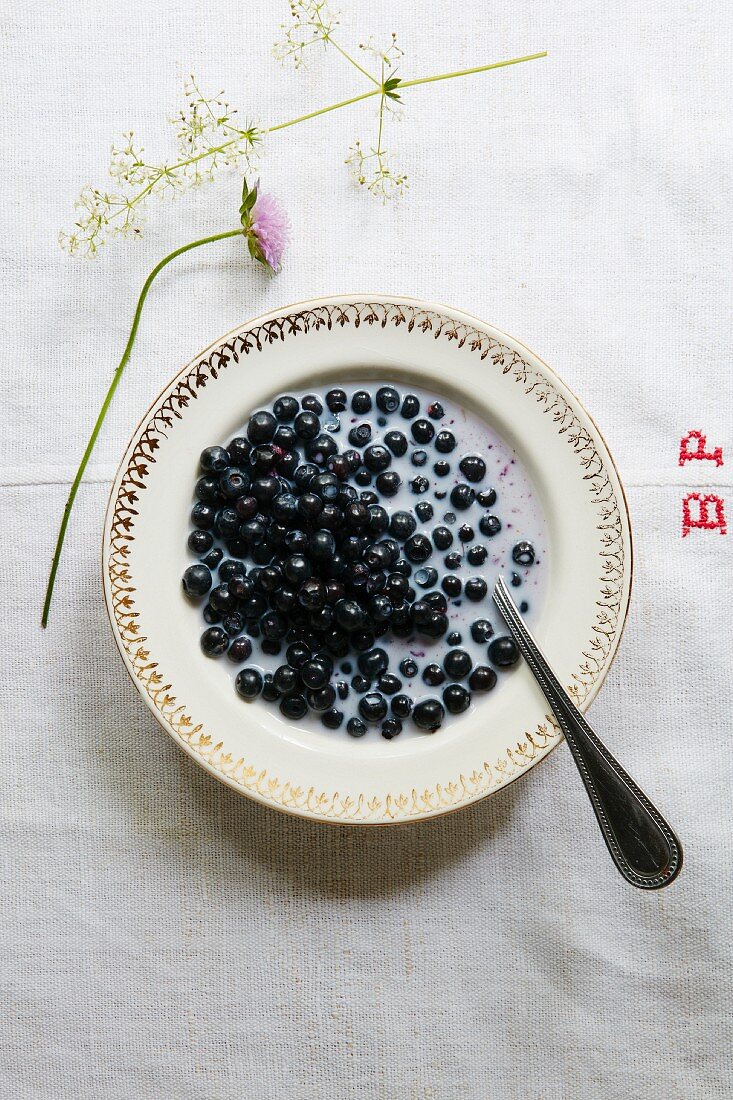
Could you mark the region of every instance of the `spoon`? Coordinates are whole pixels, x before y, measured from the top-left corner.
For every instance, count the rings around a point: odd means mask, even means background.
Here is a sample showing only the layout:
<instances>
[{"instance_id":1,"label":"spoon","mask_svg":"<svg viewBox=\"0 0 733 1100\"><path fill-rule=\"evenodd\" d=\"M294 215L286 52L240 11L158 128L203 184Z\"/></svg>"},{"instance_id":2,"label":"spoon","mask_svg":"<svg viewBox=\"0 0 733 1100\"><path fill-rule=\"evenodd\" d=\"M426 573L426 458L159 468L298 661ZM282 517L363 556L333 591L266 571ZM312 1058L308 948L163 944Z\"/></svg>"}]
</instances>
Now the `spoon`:
<instances>
[{"instance_id":1,"label":"spoon","mask_svg":"<svg viewBox=\"0 0 733 1100\"><path fill-rule=\"evenodd\" d=\"M612 859L623 877L635 887L649 890L664 887L674 880L682 867L683 855L679 839L651 801L629 776L593 731L552 670L522 618L503 579L499 577L493 593L493 598L522 654L556 717L581 776Z\"/></svg>"}]
</instances>

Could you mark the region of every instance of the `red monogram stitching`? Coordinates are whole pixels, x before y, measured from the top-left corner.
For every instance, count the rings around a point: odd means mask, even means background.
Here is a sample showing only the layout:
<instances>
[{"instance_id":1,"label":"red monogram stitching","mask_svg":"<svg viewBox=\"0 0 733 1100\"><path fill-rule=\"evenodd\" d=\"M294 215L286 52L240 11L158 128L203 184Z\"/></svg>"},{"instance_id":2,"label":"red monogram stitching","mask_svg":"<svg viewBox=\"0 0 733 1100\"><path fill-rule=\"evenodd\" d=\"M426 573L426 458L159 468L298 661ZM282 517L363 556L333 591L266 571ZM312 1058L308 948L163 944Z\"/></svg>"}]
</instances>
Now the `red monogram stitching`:
<instances>
[{"instance_id":1,"label":"red monogram stitching","mask_svg":"<svg viewBox=\"0 0 733 1100\"><path fill-rule=\"evenodd\" d=\"M697 430L690 430L681 440L679 454L679 465L683 466L686 462L694 460L705 460L714 461L717 466L723 466L722 448L719 447L710 452L706 451L707 443L706 435ZM690 450L688 446L692 440L696 440L696 449Z\"/></svg>"},{"instance_id":2,"label":"red monogram stitching","mask_svg":"<svg viewBox=\"0 0 733 1100\"><path fill-rule=\"evenodd\" d=\"M727 532L727 528L724 510L724 501L716 495L693 492L683 498L682 505L682 537L688 536L691 529L717 530L724 536ZM693 517L691 505L694 501L697 505L697 515ZM711 519L710 513L711 507L714 514Z\"/></svg>"}]
</instances>

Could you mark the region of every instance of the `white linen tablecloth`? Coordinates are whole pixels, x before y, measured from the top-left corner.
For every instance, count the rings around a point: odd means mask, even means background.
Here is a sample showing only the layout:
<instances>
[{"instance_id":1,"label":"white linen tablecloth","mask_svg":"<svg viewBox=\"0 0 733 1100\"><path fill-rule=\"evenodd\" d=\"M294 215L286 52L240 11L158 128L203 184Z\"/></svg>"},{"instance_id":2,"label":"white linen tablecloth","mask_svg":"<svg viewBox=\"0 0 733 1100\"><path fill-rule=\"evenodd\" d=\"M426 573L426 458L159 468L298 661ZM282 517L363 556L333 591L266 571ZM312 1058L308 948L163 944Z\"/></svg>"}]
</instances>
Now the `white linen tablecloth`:
<instances>
[{"instance_id":1,"label":"white linen tablecloth","mask_svg":"<svg viewBox=\"0 0 733 1100\"><path fill-rule=\"evenodd\" d=\"M344 2L343 42L399 33L405 78L549 49L548 60L405 93L405 119L386 135L412 183L404 202L383 208L352 186L342 162L351 139L374 132L371 102L271 136L260 176L289 209L295 234L283 274L268 281L231 240L175 261L152 290L132 360L79 497L47 634L37 627L42 593L61 508L89 429L127 335L136 296L151 266L175 246L235 223L241 180L236 172L178 202L152 204L145 240L113 244L97 264L70 261L55 244L81 183L103 181L111 138L131 126L150 149L165 152L182 76L192 70L206 88L224 88L242 115L268 125L361 91L358 76L337 55L313 56L310 73L281 72L268 51L288 5L229 0L9 2L3 18L2 382L5 392L0 473L4 553L0 1095L4 1098L340 1100L710 1100L731 1096L731 605L731 531L681 530L682 498L693 490L718 495L733 513L733 398L730 338L730 4L559 0L547 3ZM608 859L564 745L518 783L482 804L437 821L383 832L325 827L279 816L214 783L176 749L138 699L113 646L100 594L99 549L104 506L116 460L141 412L176 369L233 325L279 304L339 291L399 292L458 305L513 333L557 369L598 421L620 465L636 530L633 607L620 653L591 719L676 826L686 846L686 868L672 889L647 896L624 885ZM694 428L725 460L678 463L680 439Z\"/></svg>"}]
</instances>

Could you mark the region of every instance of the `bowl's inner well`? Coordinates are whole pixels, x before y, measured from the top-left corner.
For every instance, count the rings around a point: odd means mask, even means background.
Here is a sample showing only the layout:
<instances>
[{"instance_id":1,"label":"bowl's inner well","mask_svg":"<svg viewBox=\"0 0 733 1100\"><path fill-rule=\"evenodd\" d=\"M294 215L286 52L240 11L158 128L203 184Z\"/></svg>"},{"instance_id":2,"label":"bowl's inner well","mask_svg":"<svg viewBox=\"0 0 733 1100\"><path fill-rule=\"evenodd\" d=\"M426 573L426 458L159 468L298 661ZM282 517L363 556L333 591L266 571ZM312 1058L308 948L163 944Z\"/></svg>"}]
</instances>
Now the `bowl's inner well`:
<instances>
[{"instance_id":1,"label":"bowl's inner well","mask_svg":"<svg viewBox=\"0 0 733 1100\"><path fill-rule=\"evenodd\" d=\"M360 494L375 494L366 500L387 510L390 528L368 536L374 542L394 537L400 548L400 568L408 570L413 602L430 593L440 593L446 601L447 631L435 638L415 629L396 636L390 628L334 659L330 683L337 694L330 709L343 716L337 728L324 730L324 712L309 706L306 715L290 721L302 730L345 739L349 718L364 718L362 700L369 693L381 694L387 706L386 719L394 718L392 700L407 695L413 707L427 699L441 700L448 685L459 684L470 694L469 710L500 691L517 666L503 667L491 658L491 643L508 633L490 598L498 573L505 573L516 601L530 622L540 613L549 575L548 531L539 497L515 450L484 420L454 398L383 377L288 391L300 401L309 394L321 403L320 430L337 444L339 453L355 449L363 455L369 446L385 447L389 457L388 471L400 484L383 493L378 472L360 465L343 480ZM266 678L287 662L286 651L295 636L266 640L251 617L238 634L251 639L252 655L231 664L231 685L242 668L255 669ZM445 667L447 654L457 649L469 654L471 671L483 666L495 670L498 682L488 691L470 690L470 673L452 675ZM399 685L367 675L365 655L377 648L386 652L387 674L397 678ZM411 561L404 532L414 524L414 532L431 540L430 556L425 561ZM383 386L397 389L400 401L394 412L379 408L374 397ZM282 698L265 701L261 695L240 705L278 711ZM346 394L346 409L329 410L328 395L335 387ZM426 736L408 717L398 732L401 739ZM248 574L267 564L242 551L242 560ZM515 560L518 543L530 543L533 561ZM367 738L379 738L383 720L365 721ZM224 620L208 610L208 623L200 619L201 632L213 624L223 630ZM368 393L372 407L354 410L354 395ZM470 455L485 463L485 472L479 471L460 465ZM245 438L251 409L242 409L241 428L232 434ZM414 426L426 421L433 434L429 440ZM214 531L215 544L231 559L224 540ZM443 725L460 722L461 716L446 712ZM318 530L317 519L290 526ZM209 439L209 445L228 446L229 439ZM281 586L297 590L298 584L284 578ZM271 411L278 394L260 407ZM212 565L212 586L222 583ZM416 399L411 409L403 401L408 394ZM401 512L412 518L399 528ZM353 535L366 538L368 532L359 528ZM191 554L189 564L207 557ZM289 551L278 551L283 566ZM191 470L192 484L201 471ZM451 496L460 484L463 495ZM356 590L346 593L364 601ZM286 608L281 613L287 621L291 616ZM374 595L385 595L385 588L375 590ZM292 429L292 419L281 421ZM395 442L397 432L406 442Z\"/></svg>"}]
</instances>

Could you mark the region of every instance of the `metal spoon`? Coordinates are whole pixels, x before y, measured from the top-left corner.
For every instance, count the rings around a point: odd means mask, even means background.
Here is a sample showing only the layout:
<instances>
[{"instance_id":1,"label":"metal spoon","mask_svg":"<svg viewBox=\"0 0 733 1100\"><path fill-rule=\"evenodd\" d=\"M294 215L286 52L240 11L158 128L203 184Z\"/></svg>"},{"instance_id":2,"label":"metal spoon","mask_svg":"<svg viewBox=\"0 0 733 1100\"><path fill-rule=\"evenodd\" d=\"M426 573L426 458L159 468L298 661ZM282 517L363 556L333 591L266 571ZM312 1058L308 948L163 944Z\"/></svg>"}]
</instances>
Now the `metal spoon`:
<instances>
[{"instance_id":1,"label":"metal spoon","mask_svg":"<svg viewBox=\"0 0 733 1100\"><path fill-rule=\"evenodd\" d=\"M552 709L562 730L589 796L604 839L618 870L629 883L641 889L657 889L672 883L682 867L683 855L680 841L656 808L620 765L592 730L553 672L523 620L501 576L494 589L493 598L520 650Z\"/></svg>"}]
</instances>

